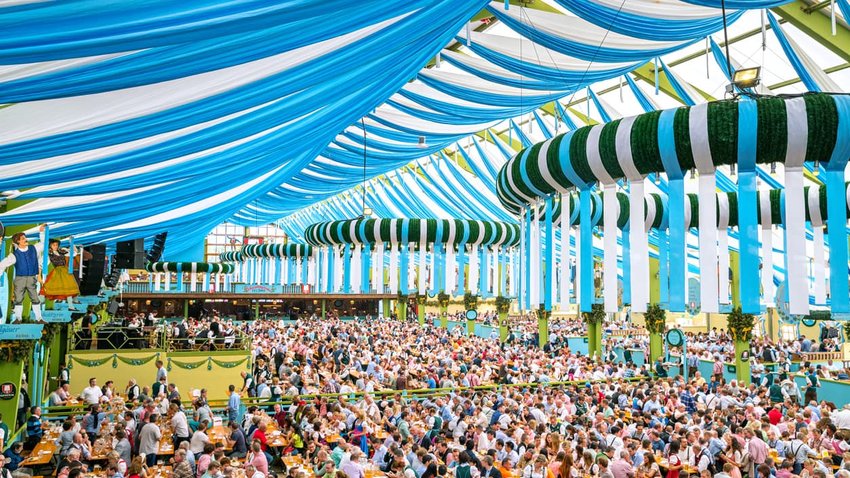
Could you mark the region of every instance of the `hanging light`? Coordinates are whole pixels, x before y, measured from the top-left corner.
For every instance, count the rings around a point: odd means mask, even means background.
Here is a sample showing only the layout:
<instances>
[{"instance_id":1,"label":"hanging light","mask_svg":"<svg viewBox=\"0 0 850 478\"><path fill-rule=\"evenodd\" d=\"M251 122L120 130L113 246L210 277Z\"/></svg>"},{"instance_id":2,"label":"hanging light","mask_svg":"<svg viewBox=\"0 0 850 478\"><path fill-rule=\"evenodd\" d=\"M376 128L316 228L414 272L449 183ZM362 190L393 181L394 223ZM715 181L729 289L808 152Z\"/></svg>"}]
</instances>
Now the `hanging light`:
<instances>
[{"instance_id":1,"label":"hanging light","mask_svg":"<svg viewBox=\"0 0 850 478\"><path fill-rule=\"evenodd\" d=\"M660 179L660 173L658 172L657 171L654 175L654 181L655 185L660 185L661 180Z\"/></svg>"},{"instance_id":2,"label":"hanging light","mask_svg":"<svg viewBox=\"0 0 850 478\"><path fill-rule=\"evenodd\" d=\"M730 166L730 174L731 176L735 176L736 174L736 163L732 163Z\"/></svg>"},{"instance_id":3,"label":"hanging light","mask_svg":"<svg viewBox=\"0 0 850 478\"><path fill-rule=\"evenodd\" d=\"M695 179L696 177L696 169L691 169L690 176L691 179Z\"/></svg>"},{"instance_id":4,"label":"hanging light","mask_svg":"<svg viewBox=\"0 0 850 478\"><path fill-rule=\"evenodd\" d=\"M421 148L427 148L428 145L427 144L425 136L419 136L418 141L418 147Z\"/></svg>"},{"instance_id":5,"label":"hanging light","mask_svg":"<svg viewBox=\"0 0 850 478\"><path fill-rule=\"evenodd\" d=\"M820 163L817 159L815 162L814 160L813 170L813 174L816 176L820 175L819 174Z\"/></svg>"},{"instance_id":6,"label":"hanging light","mask_svg":"<svg viewBox=\"0 0 850 478\"><path fill-rule=\"evenodd\" d=\"M775 175L776 173L776 163L771 163L770 166L770 173L771 175Z\"/></svg>"}]
</instances>

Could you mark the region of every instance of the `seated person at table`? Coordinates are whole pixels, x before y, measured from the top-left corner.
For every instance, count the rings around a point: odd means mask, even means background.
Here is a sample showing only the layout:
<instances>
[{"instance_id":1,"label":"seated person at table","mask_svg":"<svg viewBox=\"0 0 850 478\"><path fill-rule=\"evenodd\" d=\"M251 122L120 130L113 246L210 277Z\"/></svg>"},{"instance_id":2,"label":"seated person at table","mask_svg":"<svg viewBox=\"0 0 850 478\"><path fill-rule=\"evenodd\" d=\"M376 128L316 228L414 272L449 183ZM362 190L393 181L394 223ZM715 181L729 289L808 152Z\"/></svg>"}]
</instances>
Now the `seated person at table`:
<instances>
[{"instance_id":1,"label":"seated person at table","mask_svg":"<svg viewBox=\"0 0 850 478\"><path fill-rule=\"evenodd\" d=\"M70 387L68 383L62 383L55 391L50 394L49 399L49 406L53 407L66 405L70 397L69 389Z\"/></svg>"},{"instance_id":2,"label":"seated person at table","mask_svg":"<svg viewBox=\"0 0 850 478\"><path fill-rule=\"evenodd\" d=\"M35 447L41 439L44 432L42 428L41 413L41 407L34 406L30 408L31 415L26 422L26 431L27 435L26 448L31 449Z\"/></svg>"},{"instance_id":3,"label":"seated person at table","mask_svg":"<svg viewBox=\"0 0 850 478\"><path fill-rule=\"evenodd\" d=\"M232 458L244 458L247 453L247 446L245 436L240 427L234 422L230 422L229 426L231 431L230 435L227 439L227 444L231 447L232 451L229 455Z\"/></svg>"},{"instance_id":4,"label":"seated person at table","mask_svg":"<svg viewBox=\"0 0 850 478\"><path fill-rule=\"evenodd\" d=\"M5 464L6 458L4 455L0 455L0 478L12 478L12 474L11 471L6 468L5 469Z\"/></svg>"},{"instance_id":5,"label":"seated person at table","mask_svg":"<svg viewBox=\"0 0 850 478\"><path fill-rule=\"evenodd\" d=\"M57 467L58 470L61 470L66 467L70 470L79 469L85 468L85 466L80 460L80 451L77 449L71 449L66 457L61 461Z\"/></svg>"},{"instance_id":6,"label":"seated person at table","mask_svg":"<svg viewBox=\"0 0 850 478\"><path fill-rule=\"evenodd\" d=\"M14 442L11 446L4 454L5 458L5 468L11 471L15 471L20 465L24 458L20 455L23 449L23 445L19 442Z\"/></svg>"}]
</instances>

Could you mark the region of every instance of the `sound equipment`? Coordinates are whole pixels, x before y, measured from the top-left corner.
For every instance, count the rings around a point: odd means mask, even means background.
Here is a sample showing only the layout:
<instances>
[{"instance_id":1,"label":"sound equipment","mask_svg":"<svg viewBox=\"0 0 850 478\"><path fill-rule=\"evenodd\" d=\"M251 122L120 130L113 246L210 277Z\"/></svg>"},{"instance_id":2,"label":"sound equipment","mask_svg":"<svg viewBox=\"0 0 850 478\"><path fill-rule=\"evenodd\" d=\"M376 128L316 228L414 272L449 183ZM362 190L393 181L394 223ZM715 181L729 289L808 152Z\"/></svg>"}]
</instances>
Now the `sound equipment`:
<instances>
[{"instance_id":1,"label":"sound equipment","mask_svg":"<svg viewBox=\"0 0 850 478\"><path fill-rule=\"evenodd\" d=\"M91 254L91 258L83 262L83 275L80 284L80 292L82 296L96 295L99 293L105 272L106 246L101 244L88 246L85 250Z\"/></svg>"},{"instance_id":2,"label":"sound equipment","mask_svg":"<svg viewBox=\"0 0 850 478\"><path fill-rule=\"evenodd\" d=\"M114 299L109 302L108 306L107 311L109 315L114 316L117 312L119 308L119 301Z\"/></svg>"},{"instance_id":3,"label":"sound equipment","mask_svg":"<svg viewBox=\"0 0 850 478\"><path fill-rule=\"evenodd\" d=\"M116 261L116 256L112 256L110 271L108 275L104 279L105 286L109 288L114 288L118 284L120 277L122 269L117 266Z\"/></svg>"},{"instance_id":4,"label":"sound equipment","mask_svg":"<svg viewBox=\"0 0 850 478\"><path fill-rule=\"evenodd\" d=\"M167 236L167 232L163 232L156 235L153 242L151 248L147 251L146 258L147 262L158 262L161 258L164 251L165 243Z\"/></svg>"},{"instance_id":5,"label":"sound equipment","mask_svg":"<svg viewBox=\"0 0 850 478\"><path fill-rule=\"evenodd\" d=\"M145 262L144 239L137 239L129 241L116 242L116 251L115 264L120 269L139 269L144 268Z\"/></svg>"}]
</instances>

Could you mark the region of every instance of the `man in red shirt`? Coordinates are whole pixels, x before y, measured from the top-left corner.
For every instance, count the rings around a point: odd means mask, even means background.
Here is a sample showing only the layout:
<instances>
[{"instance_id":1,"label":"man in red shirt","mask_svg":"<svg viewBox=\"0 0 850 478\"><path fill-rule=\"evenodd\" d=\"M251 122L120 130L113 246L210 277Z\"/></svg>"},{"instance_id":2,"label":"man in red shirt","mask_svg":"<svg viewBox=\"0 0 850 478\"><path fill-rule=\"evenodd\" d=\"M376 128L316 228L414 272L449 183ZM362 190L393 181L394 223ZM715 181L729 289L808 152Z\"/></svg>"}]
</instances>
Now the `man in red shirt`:
<instances>
[{"instance_id":1,"label":"man in red shirt","mask_svg":"<svg viewBox=\"0 0 850 478\"><path fill-rule=\"evenodd\" d=\"M775 404L767 414L771 425L778 425L782 418L781 404Z\"/></svg>"}]
</instances>

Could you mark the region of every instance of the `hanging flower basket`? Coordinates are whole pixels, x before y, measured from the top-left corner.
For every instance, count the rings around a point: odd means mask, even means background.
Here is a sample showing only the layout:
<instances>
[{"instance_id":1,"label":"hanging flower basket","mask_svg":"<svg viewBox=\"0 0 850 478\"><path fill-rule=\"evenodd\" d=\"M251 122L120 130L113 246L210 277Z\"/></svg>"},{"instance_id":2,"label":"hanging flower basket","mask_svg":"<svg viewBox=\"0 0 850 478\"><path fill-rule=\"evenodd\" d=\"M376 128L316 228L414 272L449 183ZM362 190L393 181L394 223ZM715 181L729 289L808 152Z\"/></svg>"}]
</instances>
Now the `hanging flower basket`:
<instances>
[{"instance_id":1,"label":"hanging flower basket","mask_svg":"<svg viewBox=\"0 0 850 478\"><path fill-rule=\"evenodd\" d=\"M583 312L582 315L583 319L589 324L600 324L604 322L606 315L604 308L602 304L593 304L590 312Z\"/></svg>"},{"instance_id":2,"label":"hanging flower basket","mask_svg":"<svg viewBox=\"0 0 850 478\"><path fill-rule=\"evenodd\" d=\"M463 303L465 310L476 310L478 305L478 296L467 292L463 298Z\"/></svg>"},{"instance_id":3,"label":"hanging flower basket","mask_svg":"<svg viewBox=\"0 0 850 478\"><path fill-rule=\"evenodd\" d=\"M748 342L752 340L752 333L755 323L755 316L752 314L747 314L743 313L740 307L735 307L729 315L728 313L728 329L730 334L734 340Z\"/></svg>"},{"instance_id":4,"label":"hanging flower basket","mask_svg":"<svg viewBox=\"0 0 850 478\"><path fill-rule=\"evenodd\" d=\"M512 299L507 297L501 296L497 296L495 300L495 305L497 313L501 314L508 313L510 309L512 303Z\"/></svg>"}]
</instances>

